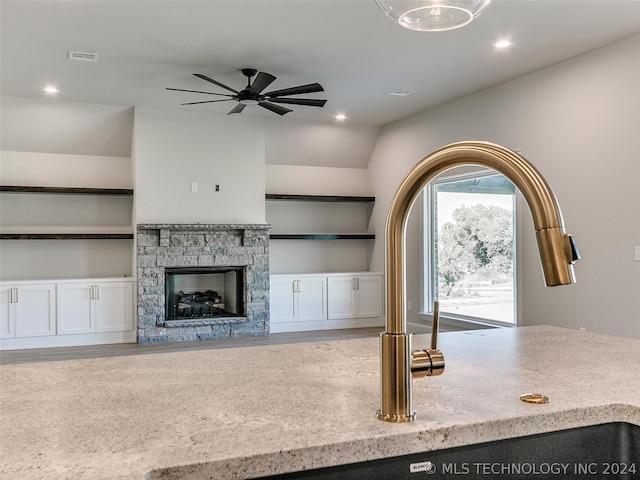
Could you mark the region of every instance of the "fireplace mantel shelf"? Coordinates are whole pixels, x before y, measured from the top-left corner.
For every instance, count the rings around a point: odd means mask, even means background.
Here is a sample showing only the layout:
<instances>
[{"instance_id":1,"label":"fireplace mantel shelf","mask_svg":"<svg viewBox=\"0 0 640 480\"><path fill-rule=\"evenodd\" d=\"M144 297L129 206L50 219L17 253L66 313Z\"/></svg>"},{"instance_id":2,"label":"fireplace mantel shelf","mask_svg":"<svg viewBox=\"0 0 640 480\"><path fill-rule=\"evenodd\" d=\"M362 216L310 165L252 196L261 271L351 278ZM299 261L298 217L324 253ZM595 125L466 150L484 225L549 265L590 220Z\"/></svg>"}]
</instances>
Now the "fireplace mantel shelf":
<instances>
[{"instance_id":1,"label":"fireplace mantel shelf","mask_svg":"<svg viewBox=\"0 0 640 480\"><path fill-rule=\"evenodd\" d=\"M268 229L272 226L266 223L256 224L201 224L197 223L195 224L138 224L137 227L140 230L180 230L187 231L210 230L257 230Z\"/></svg>"}]
</instances>

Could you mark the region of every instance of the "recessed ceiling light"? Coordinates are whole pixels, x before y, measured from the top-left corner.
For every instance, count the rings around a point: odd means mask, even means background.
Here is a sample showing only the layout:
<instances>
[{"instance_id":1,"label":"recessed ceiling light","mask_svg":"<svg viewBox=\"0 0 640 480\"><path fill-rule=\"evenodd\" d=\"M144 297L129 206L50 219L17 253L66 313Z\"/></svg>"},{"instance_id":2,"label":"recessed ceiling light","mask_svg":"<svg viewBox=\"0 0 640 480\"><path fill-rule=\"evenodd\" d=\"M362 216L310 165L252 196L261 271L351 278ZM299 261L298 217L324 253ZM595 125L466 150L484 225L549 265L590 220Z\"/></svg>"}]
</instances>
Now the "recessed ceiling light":
<instances>
[{"instance_id":1,"label":"recessed ceiling light","mask_svg":"<svg viewBox=\"0 0 640 480\"><path fill-rule=\"evenodd\" d=\"M501 49L506 48L512 45L511 41L507 40L499 40L494 43L493 46L495 48Z\"/></svg>"},{"instance_id":2,"label":"recessed ceiling light","mask_svg":"<svg viewBox=\"0 0 640 480\"><path fill-rule=\"evenodd\" d=\"M54 86L46 86L44 89L45 92L49 94L56 94L60 91Z\"/></svg>"},{"instance_id":3,"label":"recessed ceiling light","mask_svg":"<svg viewBox=\"0 0 640 480\"><path fill-rule=\"evenodd\" d=\"M346 119L347 118L345 114L336 114L334 118L337 120L342 121Z\"/></svg>"},{"instance_id":4,"label":"recessed ceiling light","mask_svg":"<svg viewBox=\"0 0 640 480\"><path fill-rule=\"evenodd\" d=\"M415 93L415 90L403 89L397 89L387 94L393 96L407 96L412 94Z\"/></svg>"}]
</instances>

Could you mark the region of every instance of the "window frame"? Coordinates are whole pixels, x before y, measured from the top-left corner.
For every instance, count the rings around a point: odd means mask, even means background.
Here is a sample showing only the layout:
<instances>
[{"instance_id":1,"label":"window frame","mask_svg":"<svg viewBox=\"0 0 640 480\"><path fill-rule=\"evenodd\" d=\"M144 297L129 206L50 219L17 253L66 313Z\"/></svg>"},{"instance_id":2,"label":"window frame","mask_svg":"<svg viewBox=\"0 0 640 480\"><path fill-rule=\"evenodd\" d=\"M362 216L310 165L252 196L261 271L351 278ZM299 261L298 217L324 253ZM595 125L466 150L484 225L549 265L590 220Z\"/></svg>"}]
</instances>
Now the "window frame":
<instances>
[{"instance_id":1,"label":"window frame","mask_svg":"<svg viewBox=\"0 0 640 480\"><path fill-rule=\"evenodd\" d=\"M502 175L498 172L489 168L468 166L470 167L458 167L443 173L430 181L423 189L422 242L421 254L422 258L422 270L421 274L422 290L422 305L420 318L425 321L431 322L433 317L433 303L436 298L435 247L433 185L481 178L491 176ZM520 263L518 252L520 225L521 196L516 186L514 195L513 238L513 283L514 287L513 302L513 314L514 322L505 322L497 320L446 312L440 312L440 319L447 325L453 329L476 329L496 327L517 327L520 323L520 311L519 307L520 285L518 274L518 267Z\"/></svg>"}]
</instances>

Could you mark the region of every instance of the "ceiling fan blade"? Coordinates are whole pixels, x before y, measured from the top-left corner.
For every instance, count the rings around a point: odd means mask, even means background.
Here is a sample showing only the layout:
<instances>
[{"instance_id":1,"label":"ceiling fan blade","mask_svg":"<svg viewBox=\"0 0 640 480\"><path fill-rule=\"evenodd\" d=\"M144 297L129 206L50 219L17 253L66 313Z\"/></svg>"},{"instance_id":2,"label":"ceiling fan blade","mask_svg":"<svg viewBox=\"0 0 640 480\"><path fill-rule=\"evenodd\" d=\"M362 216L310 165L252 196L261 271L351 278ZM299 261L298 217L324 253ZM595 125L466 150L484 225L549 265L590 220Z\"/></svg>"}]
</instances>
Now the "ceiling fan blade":
<instances>
[{"instance_id":1,"label":"ceiling fan blade","mask_svg":"<svg viewBox=\"0 0 640 480\"><path fill-rule=\"evenodd\" d=\"M245 107L246 105L239 103L230 111L229 111L227 115L238 113L241 113Z\"/></svg>"},{"instance_id":2,"label":"ceiling fan blade","mask_svg":"<svg viewBox=\"0 0 640 480\"><path fill-rule=\"evenodd\" d=\"M327 100L315 99L290 98L269 98L270 102L299 105L319 107L323 107Z\"/></svg>"},{"instance_id":3,"label":"ceiling fan blade","mask_svg":"<svg viewBox=\"0 0 640 480\"><path fill-rule=\"evenodd\" d=\"M238 91L221 83L216 81L205 75L196 73L192 75L199 77L204 80L212 83L232 92L237 94L239 92Z\"/></svg>"},{"instance_id":4,"label":"ceiling fan blade","mask_svg":"<svg viewBox=\"0 0 640 480\"><path fill-rule=\"evenodd\" d=\"M259 72L257 76L249 90L252 93L260 93L276 79L276 77L270 74L263 72Z\"/></svg>"},{"instance_id":5,"label":"ceiling fan blade","mask_svg":"<svg viewBox=\"0 0 640 480\"><path fill-rule=\"evenodd\" d=\"M172 88L166 88L167 90L185 92L214 95L221 96L233 97L233 95L227 94L221 94L217 93L200 91L188 90Z\"/></svg>"},{"instance_id":6,"label":"ceiling fan blade","mask_svg":"<svg viewBox=\"0 0 640 480\"><path fill-rule=\"evenodd\" d=\"M283 115L292 111L292 110L289 109L266 101L259 101L259 106L278 114L282 116Z\"/></svg>"},{"instance_id":7,"label":"ceiling fan blade","mask_svg":"<svg viewBox=\"0 0 640 480\"><path fill-rule=\"evenodd\" d=\"M276 97L293 95L311 93L320 92L324 91L323 87L317 83L302 85L301 86L293 87L275 91L265 93L263 97Z\"/></svg>"},{"instance_id":8,"label":"ceiling fan blade","mask_svg":"<svg viewBox=\"0 0 640 480\"><path fill-rule=\"evenodd\" d=\"M230 99L219 100L203 101L195 102L183 103L180 105L189 105L200 104L209 103L224 102L228 101L235 100L234 98L228 98Z\"/></svg>"}]
</instances>

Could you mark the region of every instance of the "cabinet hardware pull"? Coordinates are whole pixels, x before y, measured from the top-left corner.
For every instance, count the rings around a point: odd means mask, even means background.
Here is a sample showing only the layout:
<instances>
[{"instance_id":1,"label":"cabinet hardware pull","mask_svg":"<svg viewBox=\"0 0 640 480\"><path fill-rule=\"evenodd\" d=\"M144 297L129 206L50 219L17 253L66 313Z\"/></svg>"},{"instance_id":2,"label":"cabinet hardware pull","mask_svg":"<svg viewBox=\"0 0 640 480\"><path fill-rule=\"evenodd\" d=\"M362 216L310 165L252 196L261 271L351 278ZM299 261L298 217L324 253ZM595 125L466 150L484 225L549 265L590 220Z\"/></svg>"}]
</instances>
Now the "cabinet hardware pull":
<instances>
[{"instance_id":1,"label":"cabinet hardware pull","mask_svg":"<svg viewBox=\"0 0 640 480\"><path fill-rule=\"evenodd\" d=\"M14 287L15 293L15 299L14 303L18 303L19 301L19 294L17 286L15 289Z\"/></svg>"}]
</instances>

